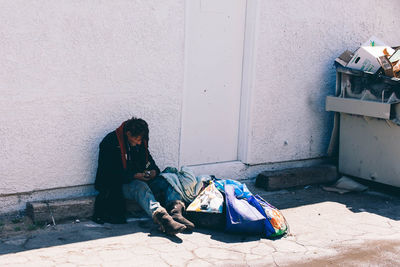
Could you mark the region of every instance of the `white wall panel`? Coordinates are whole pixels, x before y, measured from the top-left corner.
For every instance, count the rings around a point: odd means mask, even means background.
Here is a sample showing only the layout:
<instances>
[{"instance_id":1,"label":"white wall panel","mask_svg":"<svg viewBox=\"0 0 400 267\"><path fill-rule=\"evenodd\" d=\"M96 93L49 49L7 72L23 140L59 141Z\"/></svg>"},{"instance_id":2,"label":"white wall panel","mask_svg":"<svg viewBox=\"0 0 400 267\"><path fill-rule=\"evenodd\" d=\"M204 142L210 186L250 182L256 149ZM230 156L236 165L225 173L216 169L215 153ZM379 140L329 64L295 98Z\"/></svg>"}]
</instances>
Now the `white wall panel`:
<instances>
[{"instance_id":1,"label":"white wall panel","mask_svg":"<svg viewBox=\"0 0 400 267\"><path fill-rule=\"evenodd\" d=\"M107 132L114 130L123 121L134 115L142 117L150 123L150 148L160 168L178 164L181 101L183 80L184 26L184 2L179 0L173 1L72 1L68 0L54 1L16 1L0 1L0 194L9 194L93 183L97 164L98 144Z\"/></svg>"},{"instance_id":2,"label":"white wall panel","mask_svg":"<svg viewBox=\"0 0 400 267\"><path fill-rule=\"evenodd\" d=\"M182 136L180 165L188 165L237 160L240 102L244 35L246 4L246 0L186 0L186 22L185 83L182 119Z\"/></svg>"}]
</instances>

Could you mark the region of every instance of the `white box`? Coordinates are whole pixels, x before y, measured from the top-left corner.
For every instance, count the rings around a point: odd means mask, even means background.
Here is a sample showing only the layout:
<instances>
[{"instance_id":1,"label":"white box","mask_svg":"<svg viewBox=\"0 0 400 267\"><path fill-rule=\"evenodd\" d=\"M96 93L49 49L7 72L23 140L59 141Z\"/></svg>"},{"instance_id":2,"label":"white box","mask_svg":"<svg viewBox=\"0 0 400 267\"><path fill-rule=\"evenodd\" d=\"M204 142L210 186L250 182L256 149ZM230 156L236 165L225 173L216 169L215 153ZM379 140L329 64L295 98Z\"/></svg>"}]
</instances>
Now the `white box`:
<instances>
[{"instance_id":1,"label":"white box","mask_svg":"<svg viewBox=\"0 0 400 267\"><path fill-rule=\"evenodd\" d=\"M367 41L355 52L353 57L347 65L346 67L366 72L375 73L378 71L381 66L378 60L379 57L384 55L384 49L387 49L387 51L390 55L394 53L394 49L386 45L381 41L375 37L372 37Z\"/></svg>"}]
</instances>

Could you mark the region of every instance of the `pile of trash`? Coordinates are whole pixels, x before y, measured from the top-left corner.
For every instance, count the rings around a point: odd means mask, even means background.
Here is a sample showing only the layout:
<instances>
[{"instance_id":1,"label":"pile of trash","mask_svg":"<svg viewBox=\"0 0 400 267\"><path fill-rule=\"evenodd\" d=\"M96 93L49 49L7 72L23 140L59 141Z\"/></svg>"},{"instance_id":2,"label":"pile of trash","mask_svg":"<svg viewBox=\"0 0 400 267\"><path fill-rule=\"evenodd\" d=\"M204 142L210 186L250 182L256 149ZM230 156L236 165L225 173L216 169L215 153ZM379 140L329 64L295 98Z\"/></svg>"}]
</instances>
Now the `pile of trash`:
<instances>
[{"instance_id":1,"label":"pile of trash","mask_svg":"<svg viewBox=\"0 0 400 267\"><path fill-rule=\"evenodd\" d=\"M347 50L340 55L335 61L338 64L344 67L374 74L379 74L384 75L389 77L400 78L400 47L391 47L387 45L383 42L377 38L373 36L368 40L364 43L354 52Z\"/></svg>"},{"instance_id":2,"label":"pile of trash","mask_svg":"<svg viewBox=\"0 0 400 267\"><path fill-rule=\"evenodd\" d=\"M335 96L326 96L326 110L335 112L331 140L329 146L328 154L333 155L337 150L339 157L339 172L347 175L394 186L399 186L398 174L400 170L396 162L392 161L393 155L398 155L400 148L395 141L400 129L400 47L390 47L382 41L373 36L360 46L355 52L345 51L335 60L336 72L336 85ZM347 178L342 178L333 186L323 188L327 190L342 193L349 191L365 190L365 188L355 184Z\"/></svg>"},{"instance_id":3,"label":"pile of trash","mask_svg":"<svg viewBox=\"0 0 400 267\"><path fill-rule=\"evenodd\" d=\"M400 103L400 47L390 47L375 37L371 37L354 52L347 50L340 55L335 61L336 68L338 75L336 89L336 96L345 99L356 99L366 101L371 101L388 104ZM391 112L387 119L391 119L395 124L400 125L400 118ZM346 112L342 110L334 110L327 106L328 111ZM364 114L348 112L352 114L365 115ZM366 109L373 110L370 108L365 106ZM328 99L326 103L330 103Z\"/></svg>"}]
</instances>

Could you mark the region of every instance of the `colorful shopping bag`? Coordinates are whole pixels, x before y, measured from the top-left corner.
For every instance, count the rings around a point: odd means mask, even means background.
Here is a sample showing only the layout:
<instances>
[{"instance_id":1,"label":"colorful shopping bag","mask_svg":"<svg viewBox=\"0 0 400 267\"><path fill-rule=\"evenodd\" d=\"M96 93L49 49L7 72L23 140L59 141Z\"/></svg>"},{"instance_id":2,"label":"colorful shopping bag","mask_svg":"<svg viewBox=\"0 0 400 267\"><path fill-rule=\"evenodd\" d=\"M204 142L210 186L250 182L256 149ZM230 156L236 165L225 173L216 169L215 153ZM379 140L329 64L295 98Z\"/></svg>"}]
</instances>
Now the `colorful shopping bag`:
<instances>
[{"instance_id":1,"label":"colorful shopping bag","mask_svg":"<svg viewBox=\"0 0 400 267\"><path fill-rule=\"evenodd\" d=\"M210 183L194 200L188 207L186 210L189 211L201 212L214 213L222 213L223 209L223 203L224 201L223 196L220 191L216 188L213 182L210 182Z\"/></svg>"},{"instance_id":2,"label":"colorful shopping bag","mask_svg":"<svg viewBox=\"0 0 400 267\"><path fill-rule=\"evenodd\" d=\"M266 219L262 213L256 208L250 204L246 198L237 198L235 194L235 190L234 186L229 184L225 184L224 189L225 193L226 207L226 227L225 229L227 232L238 233L263 234L265 230L265 221ZM250 201L256 201L253 196L249 196Z\"/></svg>"},{"instance_id":3,"label":"colorful shopping bag","mask_svg":"<svg viewBox=\"0 0 400 267\"><path fill-rule=\"evenodd\" d=\"M285 218L281 212L276 208L263 199L260 195L255 195L254 200L251 201L251 204L257 208L266 218L265 225L265 233L266 237L276 237L284 235L289 233L289 226Z\"/></svg>"},{"instance_id":4,"label":"colorful shopping bag","mask_svg":"<svg viewBox=\"0 0 400 267\"><path fill-rule=\"evenodd\" d=\"M195 223L196 227L201 227L221 230L225 228L225 220L226 216L224 210L224 198L221 192L217 189L212 181L210 181L209 185L202 191L188 207L186 211L187 220L188 219Z\"/></svg>"}]
</instances>

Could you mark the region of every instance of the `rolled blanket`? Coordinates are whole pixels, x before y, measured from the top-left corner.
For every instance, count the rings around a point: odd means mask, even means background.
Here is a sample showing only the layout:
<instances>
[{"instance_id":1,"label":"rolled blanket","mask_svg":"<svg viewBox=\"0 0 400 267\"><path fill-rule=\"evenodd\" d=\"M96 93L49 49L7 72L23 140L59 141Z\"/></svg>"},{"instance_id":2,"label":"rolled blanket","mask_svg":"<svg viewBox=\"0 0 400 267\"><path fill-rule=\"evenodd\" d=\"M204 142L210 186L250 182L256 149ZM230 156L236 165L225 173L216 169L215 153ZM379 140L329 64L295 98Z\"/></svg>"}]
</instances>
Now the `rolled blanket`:
<instances>
[{"instance_id":1,"label":"rolled blanket","mask_svg":"<svg viewBox=\"0 0 400 267\"><path fill-rule=\"evenodd\" d=\"M202 176L196 177L194 173L190 168L183 166L180 171L173 167L169 167L165 168L163 172L159 174L166 179L171 185L182 197L184 201L188 203L192 202L199 193L203 185L202 181L206 180L211 177L207 176Z\"/></svg>"}]
</instances>

